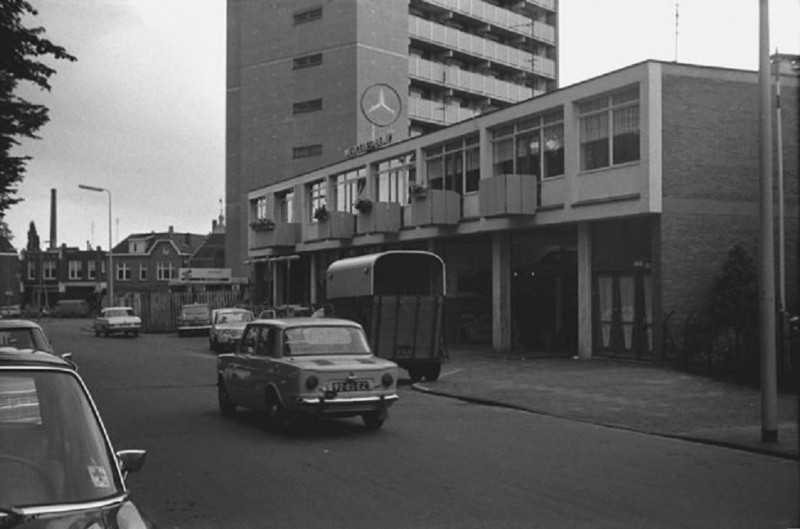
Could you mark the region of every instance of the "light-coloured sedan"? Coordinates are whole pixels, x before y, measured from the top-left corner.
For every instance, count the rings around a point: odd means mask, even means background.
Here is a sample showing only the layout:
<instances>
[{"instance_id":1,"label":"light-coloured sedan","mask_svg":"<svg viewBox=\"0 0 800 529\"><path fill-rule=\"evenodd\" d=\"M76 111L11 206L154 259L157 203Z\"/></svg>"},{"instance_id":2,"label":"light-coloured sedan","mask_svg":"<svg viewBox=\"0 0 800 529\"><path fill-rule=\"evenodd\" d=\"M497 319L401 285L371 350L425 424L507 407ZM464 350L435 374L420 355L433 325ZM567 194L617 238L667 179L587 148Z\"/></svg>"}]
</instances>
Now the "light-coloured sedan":
<instances>
[{"instance_id":1,"label":"light-coloured sedan","mask_svg":"<svg viewBox=\"0 0 800 529\"><path fill-rule=\"evenodd\" d=\"M219 408L224 415L233 416L238 406L261 411L269 421L281 427L290 426L297 418L323 416L344 417L361 416L368 429L379 429L388 416L388 408L398 399L397 390L398 367L394 362L373 356L361 325L348 320L328 318L292 318L293 319L258 320L248 325L235 353L219 355L217 362Z\"/></svg>"},{"instance_id":2,"label":"light-coloured sedan","mask_svg":"<svg viewBox=\"0 0 800 529\"><path fill-rule=\"evenodd\" d=\"M95 336L107 336L114 334L132 335L134 337L138 336L141 329L141 319L135 315L134 310L130 307L108 307L103 309L100 313L94 320L94 328Z\"/></svg>"},{"instance_id":3,"label":"light-coloured sedan","mask_svg":"<svg viewBox=\"0 0 800 529\"><path fill-rule=\"evenodd\" d=\"M225 308L213 310L211 316L211 327L209 331L209 348L215 352L229 351L234 349L238 343L247 324L255 319L253 312L249 310L240 308Z\"/></svg>"}]
</instances>

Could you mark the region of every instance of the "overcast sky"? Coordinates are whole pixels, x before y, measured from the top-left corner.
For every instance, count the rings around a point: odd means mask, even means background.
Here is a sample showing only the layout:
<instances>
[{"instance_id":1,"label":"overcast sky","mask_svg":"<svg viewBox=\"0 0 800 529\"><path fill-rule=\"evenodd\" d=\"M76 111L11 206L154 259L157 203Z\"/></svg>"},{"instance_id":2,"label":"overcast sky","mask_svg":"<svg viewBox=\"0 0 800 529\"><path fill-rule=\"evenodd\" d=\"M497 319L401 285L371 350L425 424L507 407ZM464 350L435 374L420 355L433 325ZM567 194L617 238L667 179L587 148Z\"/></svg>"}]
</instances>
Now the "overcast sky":
<instances>
[{"instance_id":1,"label":"overcast sky","mask_svg":"<svg viewBox=\"0 0 800 529\"><path fill-rule=\"evenodd\" d=\"M113 244L133 233L168 230L208 233L224 199L225 83L225 0L31 0L40 13L29 25L44 26L47 37L80 59L75 63L57 62L51 93L25 90L30 99L50 107L50 121L40 132L41 140L26 142L16 153L33 156L19 194L24 200L5 215L19 249L25 246L29 222L34 221L42 241L49 240L50 188L58 189L58 243L83 247L88 243L108 248L108 195L78 189L80 183L112 190ZM675 0L560 0L560 83L562 87L648 59L671 61L676 58ZM680 0L677 55L678 62L758 70L758 0ZM771 50L800 55L800 0L770 0Z\"/></svg>"}]
</instances>

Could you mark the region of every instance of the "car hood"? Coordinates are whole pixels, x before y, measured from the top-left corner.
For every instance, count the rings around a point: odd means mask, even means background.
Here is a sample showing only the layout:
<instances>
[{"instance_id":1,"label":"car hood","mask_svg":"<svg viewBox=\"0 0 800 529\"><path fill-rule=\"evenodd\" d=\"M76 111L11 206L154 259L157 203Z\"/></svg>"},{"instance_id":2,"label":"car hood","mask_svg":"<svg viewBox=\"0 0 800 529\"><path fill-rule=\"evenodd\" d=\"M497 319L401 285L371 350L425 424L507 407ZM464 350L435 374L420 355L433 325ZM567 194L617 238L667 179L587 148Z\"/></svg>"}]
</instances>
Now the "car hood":
<instances>
[{"instance_id":1,"label":"car hood","mask_svg":"<svg viewBox=\"0 0 800 529\"><path fill-rule=\"evenodd\" d=\"M374 356L368 355L315 355L313 356L297 356L286 359L287 363L309 370L326 371L370 371L398 367L394 362Z\"/></svg>"},{"instance_id":2,"label":"car hood","mask_svg":"<svg viewBox=\"0 0 800 529\"><path fill-rule=\"evenodd\" d=\"M40 508L19 509L23 514L8 513L0 508L0 529L14 528L19 529L58 529L78 527L90 527L94 529L128 529L155 528L154 524L130 501L126 500L109 506L82 509L65 512L41 512Z\"/></svg>"}]
</instances>

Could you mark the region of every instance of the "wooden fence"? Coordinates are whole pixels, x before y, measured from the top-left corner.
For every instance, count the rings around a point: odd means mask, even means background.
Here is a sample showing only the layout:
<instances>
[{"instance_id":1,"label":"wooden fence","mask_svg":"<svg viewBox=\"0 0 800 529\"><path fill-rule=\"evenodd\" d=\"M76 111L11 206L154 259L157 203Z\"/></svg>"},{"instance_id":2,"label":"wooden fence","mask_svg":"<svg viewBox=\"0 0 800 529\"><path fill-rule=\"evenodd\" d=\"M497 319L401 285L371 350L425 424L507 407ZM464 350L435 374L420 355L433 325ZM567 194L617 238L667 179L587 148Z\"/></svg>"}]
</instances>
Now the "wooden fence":
<instances>
[{"instance_id":1,"label":"wooden fence","mask_svg":"<svg viewBox=\"0 0 800 529\"><path fill-rule=\"evenodd\" d=\"M241 293L229 291L213 291L199 293L149 292L128 294L125 299L120 299L123 305L131 306L142 319L142 332L149 333L168 333L177 331L177 317L180 309L184 304L199 303L207 303L211 310L219 308L238 306L244 304Z\"/></svg>"}]
</instances>

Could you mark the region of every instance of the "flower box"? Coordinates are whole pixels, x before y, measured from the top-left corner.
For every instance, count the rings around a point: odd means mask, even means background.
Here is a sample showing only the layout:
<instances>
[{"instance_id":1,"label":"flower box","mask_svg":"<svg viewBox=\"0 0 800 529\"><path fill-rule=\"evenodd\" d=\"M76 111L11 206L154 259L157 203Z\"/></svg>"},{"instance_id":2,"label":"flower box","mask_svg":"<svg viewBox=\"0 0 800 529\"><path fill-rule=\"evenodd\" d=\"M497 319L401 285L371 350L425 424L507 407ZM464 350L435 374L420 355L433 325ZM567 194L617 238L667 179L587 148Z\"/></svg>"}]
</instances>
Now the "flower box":
<instances>
[{"instance_id":1,"label":"flower box","mask_svg":"<svg viewBox=\"0 0 800 529\"><path fill-rule=\"evenodd\" d=\"M372 204L370 211L360 211L356 218L357 223L356 230L357 234L380 233L395 233L399 232L401 225L401 204L394 202L377 202Z\"/></svg>"},{"instance_id":2,"label":"flower box","mask_svg":"<svg viewBox=\"0 0 800 529\"><path fill-rule=\"evenodd\" d=\"M481 217L495 217L525 215L536 215L537 187L536 177L531 175L506 174L480 180L479 187L479 209Z\"/></svg>"}]
</instances>

